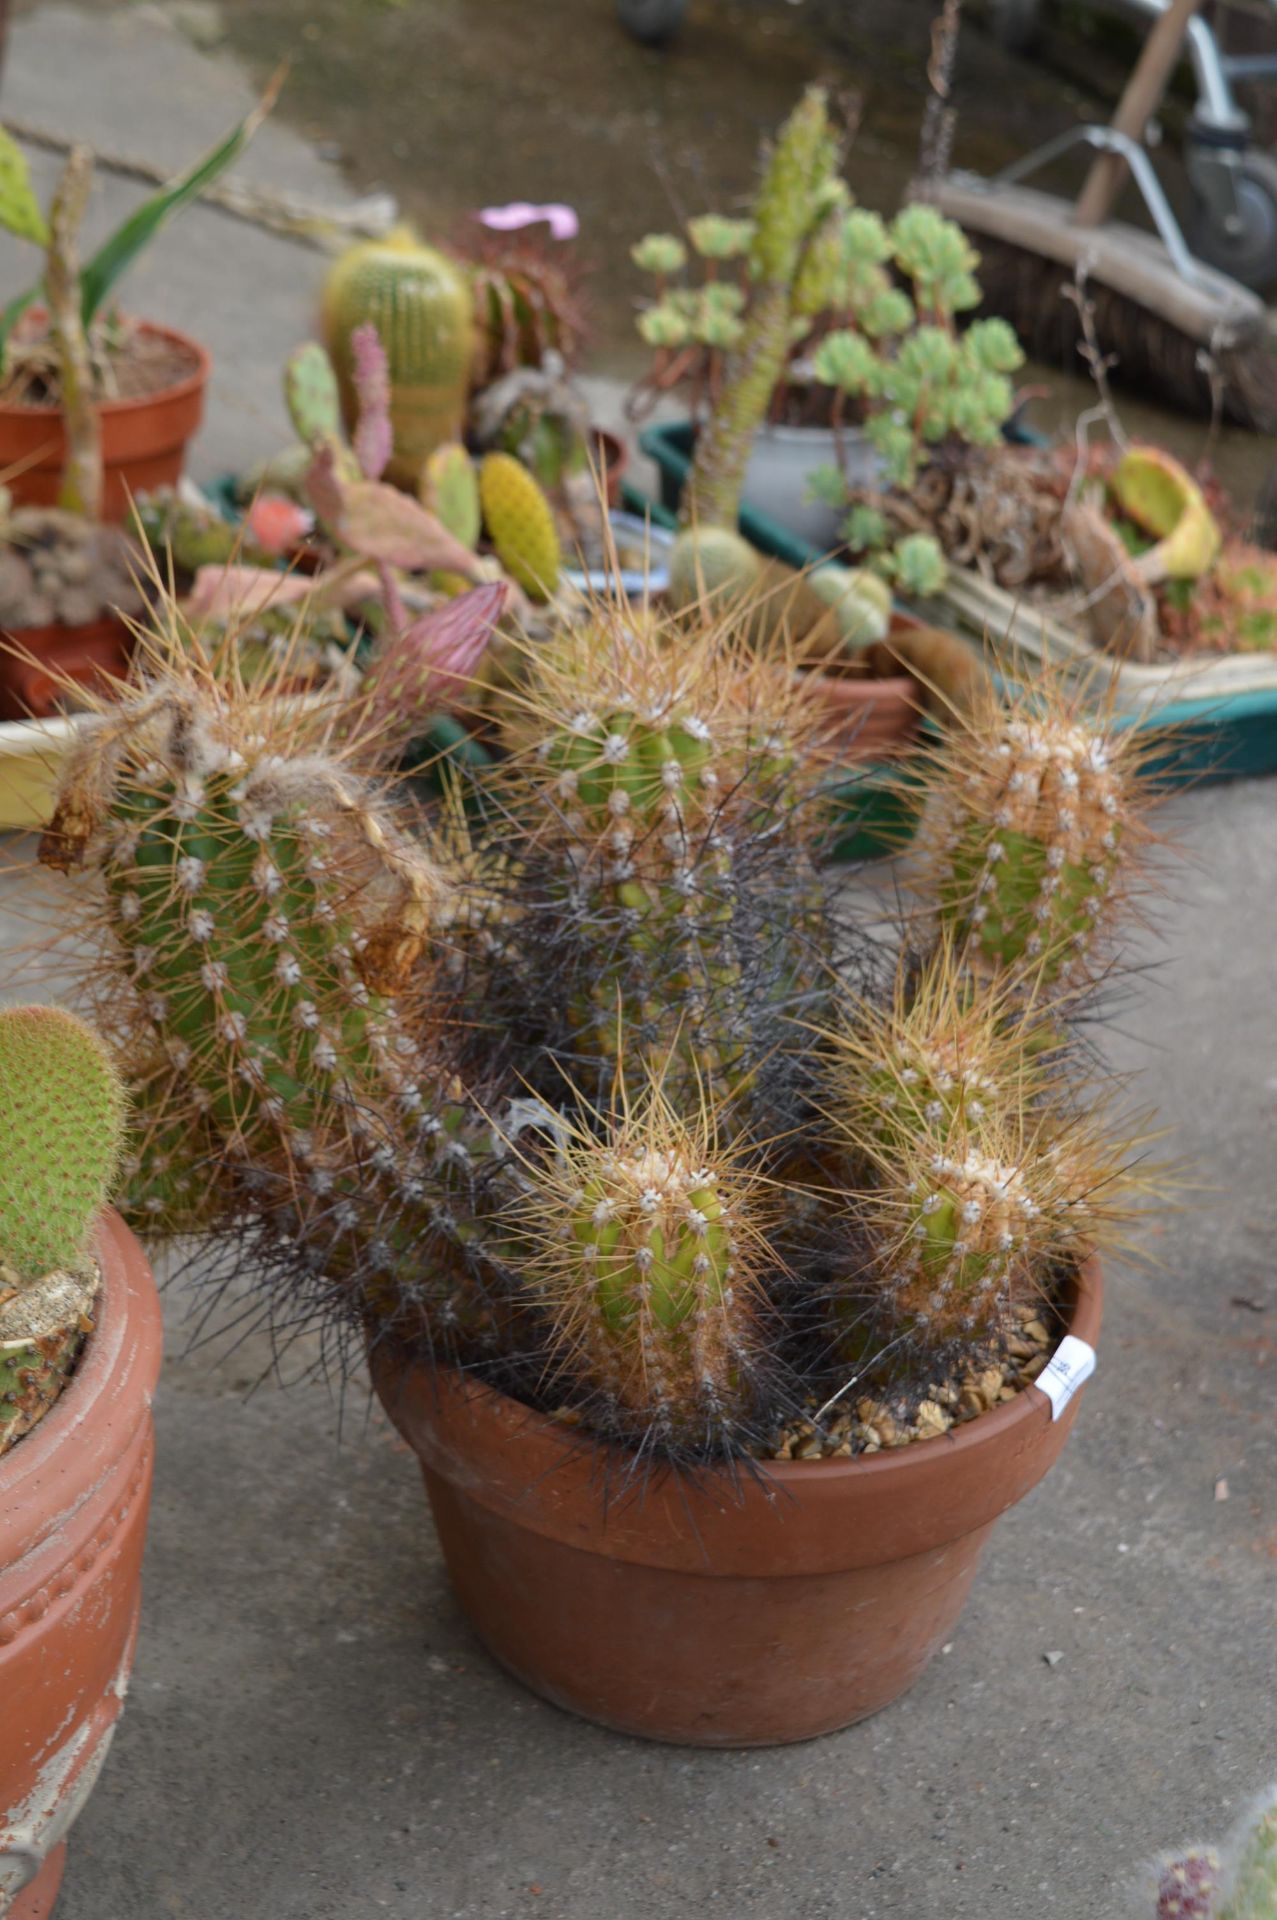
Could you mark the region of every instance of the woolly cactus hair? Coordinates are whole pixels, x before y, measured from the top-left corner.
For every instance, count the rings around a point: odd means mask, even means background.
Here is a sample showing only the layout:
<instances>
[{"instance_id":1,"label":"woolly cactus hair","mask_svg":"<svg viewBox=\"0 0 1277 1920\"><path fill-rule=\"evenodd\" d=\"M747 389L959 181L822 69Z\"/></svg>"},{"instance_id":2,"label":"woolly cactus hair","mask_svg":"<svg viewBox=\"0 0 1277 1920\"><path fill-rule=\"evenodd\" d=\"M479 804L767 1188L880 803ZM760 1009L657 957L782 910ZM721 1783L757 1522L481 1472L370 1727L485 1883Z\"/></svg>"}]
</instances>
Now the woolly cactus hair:
<instances>
[{"instance_id":1,"label":"woolly cactus hair","mask_svg":"<svg viewBox=\"0 0 1277 1920\"><path fill-rule=\"evenodd\" d=\"M1218 1910L1217 1902L1222 1888L1222 1867L1219 1854L1213 1849L1202 1848L1190 1850L1161 1864L1157 1871L1156 1901L1153 1920L1217 1920Z\"/></svg>"},{"instance_id":2,"label":"woolly cactus hair","mask_svg":"<svg viewBox=\"0 0 1277 1920\"><path fill-rule=\"evenodd\" d=\"M5 1143L0 1159L0 1273L19 1288L54 1272L78 1268L86 1257L95 1218L107 1199L117 1171L127 1107L118 1071L103 1042L85 1022L64 1009L46 1005L0 1009L0 1135Z\"/></svg>"},{"instance_id":3,"label":"woolly cactus hair","mask_svg":"<svg viewBox=\"0 0 1277 1920\"><path fill-rule=\"evenodd\" d=\"M764 1278L774 1262L765 1235L763 1189L718 1144L707 1112L681 1119L655 1083L614 1125L596 1120L601 1138L584 1125L565 1136L555 1159L532 1169L531 1192L520 1199L511 1223L519 1246L514 1260L547 1323L547 1365L582 1405L595 1432L625 1441L639 1452L697 1459L736 1453L750 1434L750 1411L761 1355Z\"/></svg>"},{"instance_id":4,"label":"woolly cactus hair","mask_svg":"<svg viewBox=\"0 0 1277 1920\"><path fill-rule=\"evenodd\" d=\"M938 918L976 969L1078 990L1103 976L1149 833L1146 818L1152 794L1144 769L1149 749L1112 725L1110 715L1088 716L1082 692L1074 695L1049 677L1005 706L991 689L951 725L931 761L919 843L926 876L921 890L933 902Z\"/></svg>"}]
</instances>

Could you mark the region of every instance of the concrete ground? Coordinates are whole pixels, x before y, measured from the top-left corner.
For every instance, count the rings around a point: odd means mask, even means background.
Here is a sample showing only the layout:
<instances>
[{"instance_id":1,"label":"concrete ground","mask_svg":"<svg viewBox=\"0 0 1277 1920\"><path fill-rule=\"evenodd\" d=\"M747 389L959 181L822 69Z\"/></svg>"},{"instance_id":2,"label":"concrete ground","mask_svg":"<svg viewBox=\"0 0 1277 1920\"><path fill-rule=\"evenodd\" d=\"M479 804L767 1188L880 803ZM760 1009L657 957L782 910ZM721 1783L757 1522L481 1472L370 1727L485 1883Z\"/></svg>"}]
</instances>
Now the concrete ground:
<instances>
[{"instance_id":1,"label":"concrete ground","mask_svg":"<svg viewBox=\"0 0 1277 1920\"><path fill-rule=\"evenodd\" d=\"M1111 1041L1117 1065L1137 1065L1192 1179L1177 1212L1158 1212L1139 1237L1157 1267L1115 1266L1100 1369L1061 1467L999 1530L954 1641L908 1698L870 1723L813 1745L770 1753L696 1754L615 1738L544 1707L488 1663L451 1600L412 1460L356 1385L340 1409L322 1384L258 1385L263 1349L186 1352L182 1300L171 1297L170 1352L157 1411L160 1445L140 1647L130 1703L106 1772L76 1831L59 1920L363 1920L382 1912L423 1920L679 1920L704 1912L733 1920L1109 1920L1127 1911L1127 1880L1141 1858L1182 1836L1216 1832L1277 1767L1272 1675L1277 1622L1277 1288L1273 1268L1277 787L1257 781L1176 799L1165 823L1183 847L1137 1006ZM202 333L220 368L212 415L194 464L205 475L265 452L283 432L276 368L306 328L322 263L316 253L199 209L165 237L132 285L134 303ZM198 54L149 7L87 19L53 6L17 23L4 85L5 112L68 124L99 144L176 160L214 136L248 98L234 67ZM262 133L245 174L338 201L342 181L278 123ZM5 943L23 940L26 880L11 872L0 895ZM27 266L1 241L0 288L13 292ZM120 210L137 189L105 182L99 212Z\"/></svg>"}]
</instances>

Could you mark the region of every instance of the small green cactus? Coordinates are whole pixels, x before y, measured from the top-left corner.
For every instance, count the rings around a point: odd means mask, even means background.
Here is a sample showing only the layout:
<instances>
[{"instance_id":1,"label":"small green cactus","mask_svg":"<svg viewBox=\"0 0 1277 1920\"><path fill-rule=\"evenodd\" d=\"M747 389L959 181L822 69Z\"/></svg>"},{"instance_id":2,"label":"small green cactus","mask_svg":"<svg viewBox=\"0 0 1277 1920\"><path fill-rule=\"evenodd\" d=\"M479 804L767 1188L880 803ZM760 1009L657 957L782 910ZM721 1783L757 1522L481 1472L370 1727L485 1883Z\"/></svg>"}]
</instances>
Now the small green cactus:
<instances>
[{"instance_id":1,"label":"small green cactus","mask_svg":"<svg viewBox=\"0 0 1277 1920\"><path fill-rule=\"evenodd\" d=\"M126 1108L118 1073L101 1040L81 1019L57 1007L33 1006L0 1010L0 1127L5 1145L0 1161L0 1277L20 1287L56 1271L76 1268L86 1255L95 1218L109 1194L119 1158Z\"/></svg>"},{"instance_id":2,"label":"small green cactus","mask_svg":"<svg viewBox=\"0 0 1277 1920\"><path fill-rule=\"evenodd\" d=\"M76 1016L58 1007L32 1006L0 1010L0 1268L0 1455L47 1413L65 1385L91 1326L90 1310L99 1285L91 1250L94 1225L116 1178L127 1107L120 1075L99 1036Z\"/></svg>"},{"instance_id":3,"label":"small green cactus","mask_svg":"<svg viewBox=\"0 0 1277 1920\"><path fill-rule=\"evenodd\" d=\"M530 472L512 455L496 452L485 455L479 469L479 491L484 521L500 562L513 579L537 601L550 600L558 584L561 565L561 551L551 506Z\"/></svg>"},{"instance_id":4,"label":"small green cactus","mask_svg":"<svg viewBox=\"0 0 1277 1920\"><path fill-rule=\"evenodd\" d=\"M669 560L669 593L672 606L679 611L705 603L713 604L744 599L757 587L762 567L760 556L739 533L724 527L685 528L677 537Z\"/></svg>"},{"instance_id":5,"label":"small green cactus","mask_svg":"<svg viewBox=\"0 0 1277 1920\"><path fill-rule=\"evenodd\" d=\"M556 1162L519 1206L514 1224L530 1287L550 1322L550 1356L566 1359L599 1429L669 1450L715 1444L745 1421L759 1346L757 1290L769 1256L761 1225L761 1189L723 1157L705 1123L681 1121L657 1088L603 1143L582 1134L564 1143Z\"/></svg>"},{"instance_id":6,"label":"small green cactus","mask_svg":"<svg viewBox=\"0 0 1277 1920\"><path fill-rule=\"evenodd\" d=\"M935 757L920 843L941 925L964 947L971 963L989 971L1078 987L1098 978L1108 960L1105 941L1120 912L1125 883L1144 834L1142 816L1149 801L1136 747L1104 720L1089 718L1061 688L1045 681L1005 706L991 691L955 729L943 753Z\"/></svg>"}]
</instances>

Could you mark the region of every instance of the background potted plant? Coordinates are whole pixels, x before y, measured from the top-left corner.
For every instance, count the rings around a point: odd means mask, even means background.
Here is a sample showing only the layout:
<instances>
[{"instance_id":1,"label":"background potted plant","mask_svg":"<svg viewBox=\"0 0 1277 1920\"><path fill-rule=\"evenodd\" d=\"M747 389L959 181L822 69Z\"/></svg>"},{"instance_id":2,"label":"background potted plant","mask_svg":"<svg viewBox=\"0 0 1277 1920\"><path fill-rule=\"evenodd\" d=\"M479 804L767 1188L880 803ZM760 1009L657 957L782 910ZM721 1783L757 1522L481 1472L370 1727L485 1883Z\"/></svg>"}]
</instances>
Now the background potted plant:
<instances>
[{"instance_id":1,"label":"background potted plant","mask_svg":"<svg viewBox=\"0 0 1277 1920\"><path fill-rule=\"evenodd\" d=\"M67 1834L101 1768L121 1708L133 1655L153 1451L150 1405L162 1355L159 1306L149 1268L131 1232L102 1208L115 1175L127 1108L118 1075L99 1038L72 1015L55 1007L0 1010L0 1118L5 1146L0 1165L0 1681L5 1701L5 1737L0 1755L0 1903L20 1920L40 1920L51 1912L63 1870Z\"/></svg>"},{"instance_id":2,"label":"background potted plant","mask_svg":"<svg viewBox=\"0 0 1277 1920\"><path fill-rule=\"evenodd\" d=\"M1146 797L1129 742L1091 727L1065 704L1002 709L991 695L933 758L916 913L897 958L841 919L811 854L825 776L811 691L741 642L737 619L665 622L612 601L540 644L499 716L508 756L455 787L415 831L357 771L377 749L334 717L215 680L190 652L149 676L76 750L41 857L75 873L100 932L90 964L126 1051L147 1141L127 1200L131 1216L172 1232L234 1226L248 1283L325 1310L369 1351L379 1394L421 1457L441 1537L462 1602L496 1656L557 1703L628 1730L713 1745L800 1739L875 1710L908 1685L953 1625L994 1520L1049 1468L1067 1433L1100 1320L1096 1247L1121 1203L1132 1143L1104 1112L1099 1081L1065 1071L1067 1024L1091 983L1107 972Z\"/></svg>"},{"instance_id":3,"label":"background potted plant","mask_svg":"<svg viewBox=\"0 0 1277 1920\"><path fill-rule=\"evenodd\" d=\"M12 232L43 247L46 267L39 283L11 301L0 316L0 463L5 481L0 529L0 632L10 644L0 659L0 720L48 715L72 683L124 674L129 648L128 620L142 605L136 582L137 554L119 526L133 494L179 479L186 443L199 426L210 361L200 344L169 329L127 320L106 305L120 277L161 226L239 156L275 97L273 87L257 109L196 167L147 201L81 266L77 239L91 184L92 156L87 148L73 148L46 219L33 194L24 158L15 142L0 129L0 221Z\"/></svg>"}]
</instances>

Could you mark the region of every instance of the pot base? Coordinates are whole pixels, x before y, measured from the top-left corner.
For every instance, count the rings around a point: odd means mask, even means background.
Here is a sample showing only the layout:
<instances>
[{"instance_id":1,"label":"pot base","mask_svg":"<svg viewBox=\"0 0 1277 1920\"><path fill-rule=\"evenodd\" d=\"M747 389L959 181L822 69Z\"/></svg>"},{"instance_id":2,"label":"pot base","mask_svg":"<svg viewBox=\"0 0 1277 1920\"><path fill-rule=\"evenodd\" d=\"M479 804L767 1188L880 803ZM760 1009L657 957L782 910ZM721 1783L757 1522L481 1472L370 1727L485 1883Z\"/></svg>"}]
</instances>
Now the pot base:
<instances>
[{"instance_id":1,"label":"pot base","mask_svg":"<svg viewBox=\"0 0 1277 1920\"><path fill-rule=\"evenodd\" d=\"M477 1635L501 1664L545 1700L612 1729L674 1744L728 1749L804 1742L873 1715L909 1688L954 1629L994 1524L1048 1472L1064 1444L1080 1404L1076 1394L1055 1421L1046 1394L1033 1386L957 1430L870 1456L812 1462L773 1462L758 1476L710 1470L693 1477L655 1468L642 1484L625 1484L625 1466L604 1447L463 1374L437 1369L379 1342L369 1353L374 1384L387 1413L417 1453L452 1585ZM1070 1331L1094 1347L1100 1324L1101 1275L1093 1259L1078 1269L1068 1316Z\"/></svg>"},{"instance_id":2,"label":"pot base","mask_svg":"<svg viewBox=\"0 0 1277 1920\"><path fill-rule=\"evenodd\" d=\"M727 1579L614 1560L546 1539L468 1499L426 1467L424 1478L437 1531L461 1607L486 1650L506 1671L550 1705L620 1733L688 1747L739 1749L804 1743L873 1716L911 1687L952 1631L966 1601L993 1523L936 1551L859 1571ZM677 1617L677 1632L661 1637L655 1623Z\"/></svg>"},{"instance_id":3,"label":"pot base","mask_svg":"<svg viewBox=\"0 0 1277 1920\"><path fill-rule=\"evenodd\" d=\"M35 1880L18 1894L7 1910L6 1920L45 1920L52 1913L59 1893L66 1861L66 1843L64 1842L51 1853Z\"/></svg>"}]
</instances>

